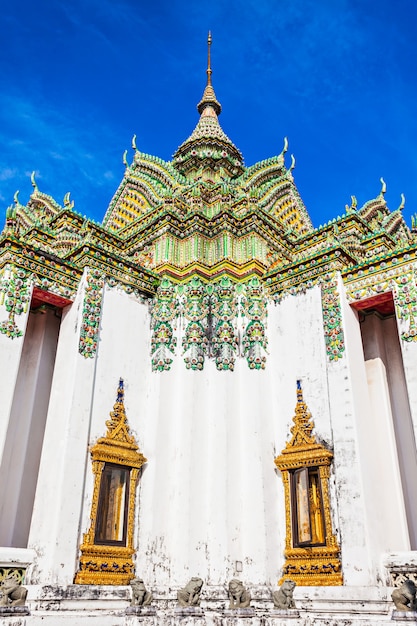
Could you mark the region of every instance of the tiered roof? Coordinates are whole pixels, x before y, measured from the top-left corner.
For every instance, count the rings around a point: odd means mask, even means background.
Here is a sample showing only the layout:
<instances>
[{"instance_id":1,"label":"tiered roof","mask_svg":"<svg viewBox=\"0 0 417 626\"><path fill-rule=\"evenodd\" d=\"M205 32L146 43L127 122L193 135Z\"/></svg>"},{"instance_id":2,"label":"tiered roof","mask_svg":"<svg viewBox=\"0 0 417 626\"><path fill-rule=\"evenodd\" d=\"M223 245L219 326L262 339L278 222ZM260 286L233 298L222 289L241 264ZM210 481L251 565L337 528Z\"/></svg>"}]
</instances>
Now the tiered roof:
<instances>
[{"instance_id":1,"label":"tiered roof","mask_svg":"<svg viewBox=\"0 0 417 626\"><path fill-rule=\"evenodd\" d=\"M102 224L98 224L78 214L67 194L62 205L39 190L33 176L33 192L27 204L22 206L16 193L13 205L8 209L6 224L0 239L0 264L6 264L6 258L23 259L29 250L38 259L36 270L42 278L42 264L47 265L47 259L53 260L54 268L61 266L67 296L73 294L84 266L97 268L129 289L149 295L154 293L160 276L165 275L178 283L196 274L207 282L225 273L240 281L254 274L266 280L273 295L308 282L312 270L314 275L323 271L329 258L334 259L339 269L348 275L351 268L373 263L375 259L397 255L402 250L415 251L415 237L404 222L402 215L403 201L396 211L390 212L385 201L385 182L379 195L358 209L355 197L345 214L322 227L314 228L294 182L294 156L286 166L287 139L280 154L248 167L244 166L241 153L222 130L218 119L221 109L213 88L210 54L212 40L209 35L207 81L198 109L200 118L192 134L175 152L171 163L138 151L133 139L134 156L131 165L127 161L123 178L108 208Z\"/></svg>"}]
</instances>

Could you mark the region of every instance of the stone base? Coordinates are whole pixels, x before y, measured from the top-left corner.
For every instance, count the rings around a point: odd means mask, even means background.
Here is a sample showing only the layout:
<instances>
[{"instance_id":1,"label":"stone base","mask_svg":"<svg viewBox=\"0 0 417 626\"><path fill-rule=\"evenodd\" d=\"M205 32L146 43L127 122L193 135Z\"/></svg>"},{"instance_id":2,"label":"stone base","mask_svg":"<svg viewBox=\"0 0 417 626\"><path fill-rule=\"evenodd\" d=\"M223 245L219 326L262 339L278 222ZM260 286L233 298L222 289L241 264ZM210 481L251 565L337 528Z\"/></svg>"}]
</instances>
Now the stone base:
<instances>
[{"instance_id":1,"label":"stone base","mask_svg":"<svg viewBox=\"0 0 417 626\"><path fill-rule=\"evenodd\" d=\"M221 626L261 626L263 623L262 616L256 617L256 613L255 609L251 607L246 608L226 609L222 612L222 616L220 622Z\"/></svg>"},{"instance_id":2,"label":"stone base","mask_svg":"<svg viewBox=\"0 0 417 626\"><path fill-rule=\"evenodd\" d=\"M417 611L401 611L394 609L391 616L391 619L397 622L413 622L417 625Z\"/></svg>"},{"instance_id":3,"label":"stone base","mask_svg":"<svg viewBox=\"0 0 417 626\"><path fill-rule=\"evenodd\" d=\"M299 618L300 614L299 610L297 609L282 609L272 608L268 613L272 616L277 618L288 619L295 618Z\"/></svg>"},{"instance_id":4,"label":"stone base","mask_svg":"<svg viewBox=\"0 0 417 626\"><path fill-rule=\"evenodd\" d=\"M146 607L132 605L126 608L125 613L126 615L147 616L152 616L156 615L156 608L152 606L144 606Z\"/></svg>"},{"instance_id":5,"label":"stone base","mask_svg":"<svg viewBox=\"0 0 417 626\"><path fill-rule=\"evenodd\" d=\"M248 608L226 609L224 611L224 615L227 616L237 617L241 618L241 617L245 618L254 617L255 615L255 609L251 607L246 607Z\"/></svg>"},{"instance_id":6,"label":"stone base","mask_svg":"<svg viewBox=\"0 0 417 626\"><path fill-rule=\"evenodd\" d=\"M278 609L274 608L264 613L263 619L262 626L303 626L305 623L305 619L300 620L300 613L298 609Z\"/></svg>"},{"instance_id":7,"label":"stone base","mask_svg":"<svg viewBox=\"0 0 417 626\"><path fill-rule=\"evenodd\" d=\"M177 606L177 607L170 609L166 612L165 624L168 626L206 626L206 621L204 611L201 607L197 606L183 607ZM161 623L159 620L157 624Z\"/></svg>"},{"instance_id":8,"label":"stone base","mask_svg":"<svg viewBox=\"0 0 417 626\"><path fill-rule=\"evenodd\" d=\"M204 612L202 608L198 606L194 606L184 607L179 606L172 609L171 608L171 612L177 617L184 617L195 616L200 617L204 615Z\"/></svg>"},{"instance_id":9,"label":"stone base","mask_svg":"<svg viewBox=\"0 0 417 626\"><path fill-rule=\"evenodd\" d=\"M271 588L266 586L251 587L252 599L251 607L244 609L229 609L229 601L225 586L205 587L200 607L177 607L177 589L151 588L154 598L151 607L131 606L131 591L129 587L68 585L68 587L27 585L28 591L27 604L30 609L30 615L23 613L28 607L13 607L13 616L0 617L0 626L348 626L380 626L417 624L417 614L410 612L401 613L396 611L391 598L392 588L386 587L309 587L295 589L295 601L297 609L284 611L274 608L271 598Z\"/></svg>"},{"instance_id":10,"label":"stone base","mask_svg":"<svg viewBox=\"0 0 417 626\"><path fill-rule=\"evenodd\" d=\"M29 607L25 605L23 606L0 606L0 618L8 616L14 616L18 617L19 616L30 615Z\"/></svg>"}]
</instances>

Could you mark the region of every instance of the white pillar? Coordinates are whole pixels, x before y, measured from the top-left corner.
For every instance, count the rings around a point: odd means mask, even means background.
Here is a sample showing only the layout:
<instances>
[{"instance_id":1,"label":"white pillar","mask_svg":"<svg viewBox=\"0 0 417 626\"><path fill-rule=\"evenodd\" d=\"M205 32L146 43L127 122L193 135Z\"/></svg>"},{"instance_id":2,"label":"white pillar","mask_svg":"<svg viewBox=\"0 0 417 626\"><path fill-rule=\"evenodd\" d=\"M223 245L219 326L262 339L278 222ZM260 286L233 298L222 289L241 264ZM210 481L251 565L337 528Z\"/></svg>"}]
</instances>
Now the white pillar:
<instances>
[{"instance_id":1,"label":"white pillar","mask_svg":"<svg viewBox=\"0 0 417 626\"><path fill-rule=\"evenodd\" d=\"M47 309L44 313L30 314L24 341L20 365L18 373L5 449L0 471L0 545L26 548L36 486L52 378L60 320L52 309Z\"/></svg>"},{"instance_id":2,"label":"white pillar","mask_svg":"<svg viewBox=\"0 0 417 626\"><path fill-rule=\"evenodd\" d=\"M0 418L0 460L2 457L9 424L9 418L11 410L17 376L29 312L29 305L26 312L22 312L20 316L15 316L15 322L22 333L19 337L10 338L4 334L0 333L0 391L2 420ZM6 321L9 315L4 304L0 304L0 322Z\"/></svg>"},{"instance_id":3,"label":"white pillar","mask_svg":"<svg viewBox=\"0 0 417 626\"><path fill-rule=\"evenodd\" d=\"M415 440L417 440L417 369L416 365L417 361L417 341L412 341L408 342L401 339L401 331L404 330L404 323L397 321L404 368L405 377L410 407Z\"/></svg>"},{"instance_id":4,"label":"white pillar","mask_svg":"<svg viewBox=\"0 0 417 626\"><path fill-rule=\"evenodd\" d=\"M97 354L94 358L86 358L79 353L78 349L85 291L85 275L74 302L64 309L59 337L40 467L28 545L36 551L37 557L29 582L33 584L71 584L78 564L79 536L79 525L84 492L84 486L88 449L91 410Z\"/></svg>"},{"instance_id":5,"label":"white pillar","mask_svg":"<svg viewBox=\"0 0 417 626\"><path fill-rule=\"evenodd\" d=\"M340 524L342 541L343 568L346 585L375 584L379 574L381 553L394 549L406 549L405 518L398 464L395 460L395 438L390 420L387 413L389 400L385 384L375 389L373 381L375 376L381 381L379 369L371 364L365 364L360 325L357 313L348 305L343 284L340 278L338 287L341 299L343 329L346 349L342 359L328 365L330 400L333 417L332 422L334 430L336 482L340 500Z\"/></svg>"},{"instance_id":6,"label":"white pillar","mask_svg":"<svg viewBox=\"0 0 417 626\"><path fill-rule=\"evenodd\" d=\"M390 318L384 322L388 327L389 331L385 336L385 342L389 369L388 374L395 430L398 449L398 456L401 472L411 549L417 550L417 520L415 514L417 507L417 492L415 487L417 480L417 458L416 435L411 408L410 388L407 384L404 356L402 352L395 318ZM417 352L413 355L417 358ZM417 410L415 413L417 418Z\"/></svg>"},{"instance_id":7,"label":"white pillar","mask_svg":"<svg viewBox=\"0 0 417 626\"><path fill-rule=\"evenodd\" d=\"M368 470L366 457L370 443L362 434L369 418L370 408L359 323L355 314L347 302L343 284L339 275L337 287L340 299L345 348L342 358L327 364L330 409L331 413L334 448L334 469L335 485L338 498L339 524L341 542L344 583L348 585L367 585L375 583L375 573L372 569L372 558L376 558L372 525L373 502L370 498L373 494L369 490Z\"/></svg>"},{"instance_id":8,"label":"white pillar","mask_svg":"<svg viewBox=\"0 0 417 626\"><path fill-rule=\"evenodd\" d=\"M406 528L402 528L405 538L405 545L409 544L411 548L416 547L417 537L415 515L416 504L415 487L417 476L417 463L416 444L410 411L410 407L395 317L382 319L375 314L366 316L362 327L369 389L372 402L377 407L374 412L378 417L379 431L384 427L387 443L384 438L382 445L390 448L385 451L379 447L380 455L387 459L383 466L388 468L389 478L393 482L390 493L394 511L397 507L406 512L407 524ZM405 548L390 548L397 551ZM399 498L400 504L394 503ZM400 539L399 533L396 540Z\"/></svg>"}]
</instances>

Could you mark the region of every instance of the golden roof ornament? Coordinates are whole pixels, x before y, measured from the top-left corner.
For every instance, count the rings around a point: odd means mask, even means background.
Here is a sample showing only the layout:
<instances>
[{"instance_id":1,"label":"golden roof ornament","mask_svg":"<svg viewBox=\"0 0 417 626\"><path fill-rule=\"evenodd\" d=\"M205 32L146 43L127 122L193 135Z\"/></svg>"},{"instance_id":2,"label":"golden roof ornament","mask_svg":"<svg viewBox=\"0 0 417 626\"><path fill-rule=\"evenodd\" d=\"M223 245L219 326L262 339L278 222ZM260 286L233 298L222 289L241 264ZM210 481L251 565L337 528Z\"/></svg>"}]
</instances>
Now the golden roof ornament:
<instances>
[{"instance_id":1,"label":"golden roof ornament","mask_svg":"<svg viewBox=\"0 0 417 626\"><path fill-rule=\"evenodd\" d=\"M386 189L387 189L386 183L383 178L382 176L380 179L380 181L382 186L380 194L382 196L386 193Z\"/></svg>"},{"instance_id":2,"label":"golden roof ornament","mask_svg":"<svg viewBox=\"0 0 417 626\"><path fill-rule=\"evenodd\" d=\"M277 467L281 470L291 467L301 467L308 460L309 466L313 463L326 464L330 464L333 455L331 451L326 449L322 444L318 443L316 437L313 433L314 425L311 414L303 398L303 394L300 380L297 380L297 401L295 409L295 414L293 418L293 425L290 430L292 437L286 444L280 455L276 460Z\"/></svg>"},{"instance_id":3,"label":"golden roof ornament","mask_svg":"<svg viewBox=\"0 0 417 626\"><path fill-rule=\"evenodd\" d=\"M119 385L117 391L117 397L113 409L110 413L110 419L105 422L107 427L106 440L113 440L127 444L134 449L139 449L133 437L130 433L130 429L127 420L124 404L124 382L121 377L119 380ZM99 438L99 444L101 441Z\"/></svg>"},{"instance_id":4,"label":"golden roof ornament","mask_svg":"<svg viewBox=\"0 0 417 626\"><path fill-rule=\"evenodd\" d=\"M291 427L291 432L292 436L291 441L287 443L286 447L290 447L299 446L303 444L312 444L316 443L315 437L312 433L314 427L314 423L311 417L311 415L303 398L303 394L301 386L301 381L297 379L297 387L296 391L297 395L297 402L295 410L295 414L293 418L294 426Z\"/></svg>"},{"instance_id":5,"label":"golden roof ornament","mask_svg":"<svg viewBox=\"0 0 417 626\"><path fill-rule=\"evenodd\" d=\"M173 156L173 164L181 173L186 175L191 172L197 172L200 167L215 169L222 167L228 176L238 176L244 171L242 154L227 136L220 126L218 119L221 110L221 106L217 99L212 85L211 52L212 37L209 31L208 42L207 82L201 101L197 105L200 118L193 132L179 147Z\"/></svg>"},{"instance_id":6,"label":"golden roof ornament","mask_svg":"<svg viewBox=\"0 0 417 626\"><path fill-rule=\"evenodd\" d=\"M38 188L35 177L36 172L34 170L31 174L31 183L35 191L38 191Z\"/></svg>"},{"instance_id":7,"label":"golden roof ornament","mask_svg":"<svg viewBox=\"0 0 417 626\"><path fill-rule=\"evenodd\" d=\"M207 77L207 83L201 101L197 104L197 109L200 114L201 115L206 107L211 106L218 116L221 112L221 106L216 97L212 84L211 75L212 77L211 60L211 50L212 38L211 33L209 30L207 43L208 45L208 54L207 71L206 69Z\"/></svg>"}]
</instances>

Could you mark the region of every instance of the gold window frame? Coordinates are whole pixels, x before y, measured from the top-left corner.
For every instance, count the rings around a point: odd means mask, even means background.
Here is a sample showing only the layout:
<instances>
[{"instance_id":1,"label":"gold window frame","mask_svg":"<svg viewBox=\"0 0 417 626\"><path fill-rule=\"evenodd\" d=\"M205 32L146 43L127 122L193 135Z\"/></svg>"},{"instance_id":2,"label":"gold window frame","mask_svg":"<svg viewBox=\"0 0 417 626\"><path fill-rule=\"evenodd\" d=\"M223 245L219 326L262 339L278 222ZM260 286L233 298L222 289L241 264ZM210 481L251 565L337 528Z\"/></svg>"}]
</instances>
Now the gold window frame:
<instances>
[{"instance_id":1,"label":"gold window frame","mask_svg":"<svg viewBox=\"0 0 417 626\"><path fill-rule=\"evenodd\" d=\"M108 585L127 585L134 576L134 566L132 558L135 551L133 546L136 497L136 489L141 468L148 460L140 453L138 445L130 431L124 407L124 381L120 378L116 402L110 415L110 420L106 421L107 431L106 436L99 439L91 449L92 467L94 478L94 484L91 508L89 530L84 534L83 541L80 547L81 554L79 568L74 580L75 584ZM103 475L106 467L125 468L129 473L129 483L124 516L125 531L123 541L109 539L99 542L96 535Z\"/></svg>"},{"instance_id":2,"label":"gold window frame","mask_svg":"<svg viewBox=\"0 0 417 626\"><path fill-rule=\"evenodd\" d=\"M331 509L329 490L330 467L333 459L332 452L317 442L313 432L314 425L307 407L303 400L301 382L297 380L297 402L291 430L292 437L280 455L275 458L275 465L281 471L284 487L286 526L286 535L284 555L285 559L282 578L278 581L280 585L286 579L291 579L299 585L314 586L343 585L343 579L339 546L332 528ZM316 509L317 514L322 516L320 522L324 530L323 542L300 542L297 537L296 528L298 512L294 486L294 478L298 470L305 470L307 476L315 472L318 478L320 493L320 508Z\"/></svg>"}]
</instances>

